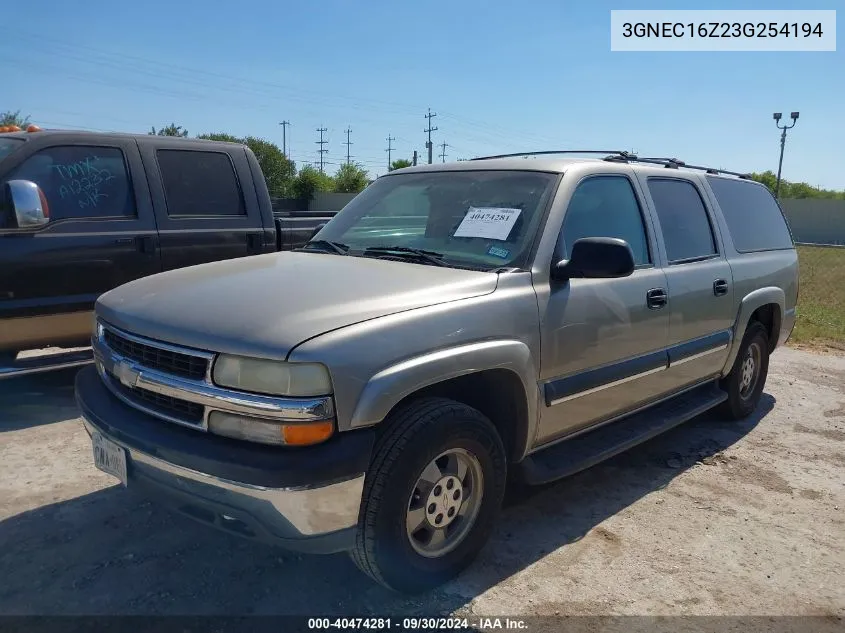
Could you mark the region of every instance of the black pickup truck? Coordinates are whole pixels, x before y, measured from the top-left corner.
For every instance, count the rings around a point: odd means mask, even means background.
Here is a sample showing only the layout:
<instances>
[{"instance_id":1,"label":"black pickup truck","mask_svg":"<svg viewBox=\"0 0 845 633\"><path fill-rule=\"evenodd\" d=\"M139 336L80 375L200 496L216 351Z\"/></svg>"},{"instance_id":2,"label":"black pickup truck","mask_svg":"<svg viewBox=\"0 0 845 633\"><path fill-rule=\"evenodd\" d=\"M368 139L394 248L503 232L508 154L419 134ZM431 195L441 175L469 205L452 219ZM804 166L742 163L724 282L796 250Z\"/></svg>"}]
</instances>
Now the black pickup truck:
<instances>
[{"instance_id":1,"label":"black pickup truck","mask_svg":"<svg viewBox=\"0 0 845 633\"><path fill-rule=\"evenodd\" d=\"M244 145L203 140L146 135L108 134L74 131L43 130L0 133L0 378L91 362L89 345L93 304L100 294L134 279L164 271L209 262L301 247L333 213L286 212L274 215L265 179L255 155ZM33 356L20 351L58 347L57 354Z\"/></svg>"}]
</instances>

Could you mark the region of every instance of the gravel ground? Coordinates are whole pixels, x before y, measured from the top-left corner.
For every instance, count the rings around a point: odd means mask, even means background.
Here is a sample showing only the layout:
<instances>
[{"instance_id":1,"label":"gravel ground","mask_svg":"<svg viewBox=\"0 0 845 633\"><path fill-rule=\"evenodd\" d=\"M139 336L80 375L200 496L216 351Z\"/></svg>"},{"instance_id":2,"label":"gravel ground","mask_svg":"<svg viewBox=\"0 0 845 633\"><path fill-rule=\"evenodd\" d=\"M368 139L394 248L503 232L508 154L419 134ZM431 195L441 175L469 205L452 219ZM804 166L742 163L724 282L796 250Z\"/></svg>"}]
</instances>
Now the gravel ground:
<instances>
[{"instance_id":1,"label":"gravel ground","mask_svg":"<svg viewBox=\"0 0 845 633\"><path fill-rule=\"evenodd\" d=\"M621 456L561 482L508 501L492 541L472 568L436 593L407 599L384 591L358 572L345 555L322 557L292 554L219 533L147 502L93 467L90 444L73 401L73 371L0 382L0 614L273 614L456 613L470 615L806 615L845 616L845 549L845 358L785 348L775 353L761 408L751 420L735 425L708 414Z\"/></svg>"}]
</instances>

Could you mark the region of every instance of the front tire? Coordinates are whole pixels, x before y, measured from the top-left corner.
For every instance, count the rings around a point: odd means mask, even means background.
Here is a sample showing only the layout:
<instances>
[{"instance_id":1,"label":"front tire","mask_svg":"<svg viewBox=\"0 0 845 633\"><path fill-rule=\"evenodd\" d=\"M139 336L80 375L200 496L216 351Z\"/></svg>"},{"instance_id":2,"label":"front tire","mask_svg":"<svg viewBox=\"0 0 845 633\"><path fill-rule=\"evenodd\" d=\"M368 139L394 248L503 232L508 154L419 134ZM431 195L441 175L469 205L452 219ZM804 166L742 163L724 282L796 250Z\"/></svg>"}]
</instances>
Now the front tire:
<instances>
[{"instance_id":1,"label":"front tire","mask_svg":"<svg viewBox=\"0 0 845 633\"><path fill-rule=\"evenodd\" d=\"M386 588L405 593L415 593L431 589L456 576L472 562L488 539L501 505L506 483L507 461L503 443L494 425L477 410L458 402L442 398L427 398L412 403L393 413L384 423L388 429L378 444L366 479L353 558L359 568Z\"/></svg>"},{"instance_id":2,"label":"front tire","mask_svg":"<svg viewBox=\"0 0 845 633\"><path fill-rule=\"evenodd\" d=\"M722 382L722 387L728 394L728 400L724 402L720 409L721 413L733 420L740 420L748 417L758 406L767 377L769 361L769 340L767 330L761 323L754 321L749 324L744 336L738 353L731 371Z\"/></svg>"}]
</instances>

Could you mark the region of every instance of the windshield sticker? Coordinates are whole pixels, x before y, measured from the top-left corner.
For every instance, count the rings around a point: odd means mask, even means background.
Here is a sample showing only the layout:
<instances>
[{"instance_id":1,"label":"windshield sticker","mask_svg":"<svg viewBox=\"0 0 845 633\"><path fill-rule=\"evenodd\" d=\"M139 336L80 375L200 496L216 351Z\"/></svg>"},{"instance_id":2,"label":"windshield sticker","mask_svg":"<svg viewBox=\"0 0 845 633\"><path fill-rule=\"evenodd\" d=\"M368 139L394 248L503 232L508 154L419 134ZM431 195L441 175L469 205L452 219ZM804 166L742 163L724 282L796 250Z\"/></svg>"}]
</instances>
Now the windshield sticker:
<instances>
[{"instance_id":1,"label":"windshield sticker","mask_svg":"<svg viewBox=\"0 0 845 633\"><path fill-rule=\"evenodd\" d=\"M461 223L454 233L454 237L471 237L491 239L506 241L521 212L521 209L509 208L482 208L470 207Z\"/></svg>"},{"instance_id":2,"label":"windshield sticker","mask_svg":"<svg viewBox=\"0 0 845 633\"><path fill-rule=\"evenodd\" d=\"M487 250L487 254L504 259L507 259L510 255L510 251L506 249L493 245L491 245Z\"/></svg>"}]
</instances>

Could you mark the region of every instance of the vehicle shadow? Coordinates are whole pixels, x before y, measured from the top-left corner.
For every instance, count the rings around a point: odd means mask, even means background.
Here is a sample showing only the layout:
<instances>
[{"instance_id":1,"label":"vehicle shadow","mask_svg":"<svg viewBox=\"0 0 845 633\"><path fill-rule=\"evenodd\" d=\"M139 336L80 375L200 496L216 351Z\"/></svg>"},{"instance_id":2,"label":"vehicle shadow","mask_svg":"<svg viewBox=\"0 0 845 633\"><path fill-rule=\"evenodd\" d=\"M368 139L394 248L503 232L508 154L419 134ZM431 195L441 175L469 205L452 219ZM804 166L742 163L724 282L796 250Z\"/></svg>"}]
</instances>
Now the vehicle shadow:
<instances>
[{"instance_id":1,"label":"vehicle shadow","mask_svg":"<svg viewBox=\"0 0 845 633\"><path fill-rule=\"evenodd\" d=\"M48 372L0 380L0 432L18 430L73 419L80 415L74 399L74 381L79 368L68 368Z\"/></svg>"},{"instance_id":2,"label":"vehicle shadow","mask_svg":"<svg viewBox=\"0 0 845 633\"><path fill-rule=\"evenodd\" d=\"M776 399L765 393L756 415L740 423L723 421L711 413L700 417L622 455L565 480L529 491L511 492L491 541L475 564L459 578L432 593L408 598L386 591L361 575L346 555L320 556L298 555L234 537L195 523L117 486L68 501L45 506L0 522L0 614L277 615L433 615L451 613L484 591L536 562L549 552L578 541L600 523L652 492L662 489L683 471L739 441L772 410Z\"/></svg>"}]
</instances>

